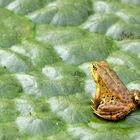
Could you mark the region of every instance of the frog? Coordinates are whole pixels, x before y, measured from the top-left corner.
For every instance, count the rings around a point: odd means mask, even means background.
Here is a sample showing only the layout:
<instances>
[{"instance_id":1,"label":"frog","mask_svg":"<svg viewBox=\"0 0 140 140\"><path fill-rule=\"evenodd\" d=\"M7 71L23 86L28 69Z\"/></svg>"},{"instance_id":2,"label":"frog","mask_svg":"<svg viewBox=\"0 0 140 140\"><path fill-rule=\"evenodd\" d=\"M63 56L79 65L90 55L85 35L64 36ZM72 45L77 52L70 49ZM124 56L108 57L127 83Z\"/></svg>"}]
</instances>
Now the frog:
<instances>
[{"instance_id":1,"label":"frog","mask_svg":"<svg viewBox=\"0 0 140 140\"><path fill-rule=\"evenodd\" d=\"M124 118L131 112L135 110L136 110L137 107L140 106L140 91L138 90L133 90L129 91L128 89L119 77L115 71L111 68L107 62L108 61L98 61L100 62L94 61L96 62L91 62L91 74L96 84L96 88L95 97L92 97L92 105L91 107L94 113L98 116L106 120L112 121L116 121Z\"/></svg>"}]
</instances>

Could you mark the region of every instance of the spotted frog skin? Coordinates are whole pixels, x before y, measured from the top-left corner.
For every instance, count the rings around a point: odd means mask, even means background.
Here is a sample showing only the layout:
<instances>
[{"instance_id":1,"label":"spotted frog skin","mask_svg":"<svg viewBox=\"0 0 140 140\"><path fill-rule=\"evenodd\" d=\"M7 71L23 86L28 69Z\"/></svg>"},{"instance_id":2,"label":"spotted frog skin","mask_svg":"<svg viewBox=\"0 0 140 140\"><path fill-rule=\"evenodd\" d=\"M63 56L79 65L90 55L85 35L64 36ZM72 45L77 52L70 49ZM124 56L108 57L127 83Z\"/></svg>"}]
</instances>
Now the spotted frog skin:
<instances>
[{"instance_id":1,"label":"spotted frog skin","mask_svg":"<svg viewBox=\"0 0 140 140\"><path fill-rule=\"evenodd\" d=\"M137 106L140 105L140 91L137 90L129 91L127 88L119 78L115 71L114 71L109 67L108 63L104 61L99 61L101 62L95 62L91 63L91 72L95 82L96 82L96 92L95 97L96 98L92 99L92 104L93 102L92 108L95 114L104 119L114 121L124 118L127 114L136 109Z\"/></svg>"}]
</instances>

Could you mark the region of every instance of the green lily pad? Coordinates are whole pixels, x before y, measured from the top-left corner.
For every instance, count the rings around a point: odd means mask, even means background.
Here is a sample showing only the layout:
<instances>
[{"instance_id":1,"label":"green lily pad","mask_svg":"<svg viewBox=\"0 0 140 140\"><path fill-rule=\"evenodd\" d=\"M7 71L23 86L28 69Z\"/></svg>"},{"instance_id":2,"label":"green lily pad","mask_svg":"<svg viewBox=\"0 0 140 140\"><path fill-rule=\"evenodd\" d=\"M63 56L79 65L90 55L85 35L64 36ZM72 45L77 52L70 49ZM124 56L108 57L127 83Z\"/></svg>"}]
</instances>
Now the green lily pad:
<instances>
[{"instance_id":1,"label":"green lily pad","mask_svg":"<svg viewBox=\"0 0 140 140\"><path fill-rule=\"evenodd\" d=\"M17 33L12 30L8 29L7 28L3 26L4 27L0 28L0 47L6 48L7 47L11 47L9 46L15 44L19 41L17 37Z\"/></svg>"},{"instance_id":2,"label":"green lily pad","mask_svg":"<svg viewBox=\"0 0 140 140\"><path fill-rule=\"evenodd\" d=\"M49 64L59 61L61 61L60 57L56 54L55 50L48 44L42 44L41 42L33 41L23 41L22 44L12 46L11 49L13 51L29 58L33 65L36 65L41 67L47 64Z\"/></svg>"},{"instance_id":3,"label":"green lily pad","mask_svg":"<svg viewBox=\"0 0 140 140\"><path fill-rule=\"evenodd\" d=\"M123 3L134 4L135 6L139 6L140 5L140 1L138 0L130 1L132 0L122 0Z\"/></svg>"},{"instance_id":4,"label":"green lily pad","mask_svg":"<svg viewBox=\"0 0 140 140\"><path fill-rule=\"evenodd\" d=\"M140 111L139 107L123 119L113 122L104 120L93 113L91 99L95 97L96 89L96 84L91 75L90 68L90 63L94 61L106 60L113 69L128 88L130 90L136 89L140 91L140 19L139 0L61 0L0 0L0 98L0 140L95 140L140 140Z\"/></svg>"},{"instance_id":5,"label":"green lily pad","mask_svg":"<svg viewBox=\"0 0 140 140\"><path fill-rule=\"evenodd\" d=\"M17 54L7 50L1 49L0 52L0 65L6 68L10 71L13 72L30 71L32 68L31 64L30 60L29 62L27 58L20 56Z\"/></svg>"},{"instance_id":6,"label":"green lily pad","mask_svg":"<svg viewBox=\"0 0 140 140\"><path fill-rule=\"evenodd\" d=\"M30 0L16 0L12 2L7 5L7 9L12 10L10 11L15 11L13 12L21 15L23 15L36 10L44 6L44 3L45 5L47 1L45 0L40 1L38 0L32 0L34 1Z\"/></svg>"},{"instance_id":7,"label":"green lily pad","mask_svg":"<svg viewBox=\"0 0 140 140\"><path fill-rule=\"evenodd\" d=\"M92 116L92 112L87 111L90 110L90 106L84 106L84 104L86 104L90 101L83 98L87 97L82 93L78 93L80 94L71 95L66 98L67 97L51 97L48 101L48 102L50 105L50 107L52 111L53 112L59 116L64 120L66 120L64 121L68 123L66 124L73 124L83 122L81 123L86 122L90 121L90 120Z\"/></svg>"},{"instance_id":8,"label":"green lily pad","mask_svg":"<svg viewBox=\"0 0 140 140\"><path fill-rule=\"evenodd\" d=\"M16 104L17 102L18 111L20 112L21 116L17 118L16 123L19 129L22 134L37 135L47 136L51 134L55 133L61 130L60 128L65 126L65 123L54 114L50 112L50 111L47 104L44 99L39 99L33 98L35 97L29 98L24 97L20 99L17 99ZM38 105L34 106L35 102Z\"/></svg>"},{"instance_id":9,"label":"green lily pad","mask_svg":"<svg viewBox=\"0 0 140 140\"><path fill-rule=\"evenodd\" d=\"M139 24L140 22L140 15L139 17L140 13L140 10L135 10L135 7L131 7L133 6L126 8L127 9L122 9L116 12L116 15L125 22L128 23L135 24Z\"/></svg>"},{"instance_id":10,"label":"green lily pad","mask_svg":"<svg viewBox=\"0 0 140 140\"><path fill-rule=\"evenodd\" d=\"M75 40L66 44L59 45L55 46L54 47L56 51L66 63L74 64L77 65L86 62L86 61L99 60L105 59L111 52L114 48L113 47L113 43L111 39L103 36L99 34L97 34L91 33L84 37L85 38ZM105 49L105 51L102 51L102 49Z\"/></svg>"},{"instance_id":11,"label":"green lily pad","mask_svg":"<svg viewBox=\"0 0 140 140\"><path fill-rule=\"evenodd\" d=\"M70 41L80 39L85 36L88 32L86 32L86 31L79 28L69 27L58 27L47 25L38 25L36 29L36 39L39 41L41 41L45 43L48 42L53 45L57 45L69 42Z\"/></svg>"},{"instance_id":12,"label":"green lily pad","mask_svg":"<svg viewBox=\"0 0 140 140\"><path fill-rule=\"evenodd\" d=\"M118 42L117 45L121 50L128 53L138 57L139 58L140 58L140 54L139 56L140 52L140 41L138 40L123 40L125 41Z\"/></svg>"},{"instance_id":13,"label":"green lily pad","mask_svg":"<svg viewBox=\"0 0 140 140\"><path fill-rule=\"evenodd\" d=\"M140 69L139 71L140 65L139 64L140 62L138 58L136 56L130 55L124 52L120 51L115 51L117 52L113 52L107 59L108 62L114 64L119 65L123 65L128 67L129 70L130 68L133 72L138 74L139 76L140 72Z\"/></svg>"},{"instance_id":14,"label":"green lily pad","mask_svg":"<svg viewBox=\"0 0 140 140\"><path fill-rule=\"evenodd\" d=\"M7 99L1 99L0 102L0 117L1 123L5 123L14 121L17 117L18 115L18 111L16 109L16 105L15 107L14 101L11 101Z\"/></svg>"},{"instance_id":15,"label":"green lily pad","mask_svg":"<svg viewBox=\"0 0 140 140\"><path fill-rule=\"evenodd\" d=\"M107 36L111 36L112 38L117 40L130 39L140 38L140 26L136 24L132 25L134 24L127 24L123 22L119 22L115 24L108 29L106 33Z\"/></svg>"},{"instance_id":16,"label":"green lily pad","mask_svg":"<svg viewBox=\"0 0 140 140\"><path fill-rule=\"evenodd\" d=\"M102 0L104 1L96 1L94 2L93 0L93 8L96 13L100 12L98 13L102 12L100 13L114 13L121 9L122 5L121 4L120 2L117 1L119 1L121 0L116 1L118 2L115 1L114 0L110 1ZM126 6L124 5L123 5L124 8Z\"/></svg>"},{"instance_id":17,"label":"green lily pad","mask_svg":"<svg viewBox=\"0 0 140 140\"><path fill-rule=\"evenodd\" d=\"M0 97L2 98L6 98L11 99L16 97L20 95L20 93L22 90L22 89L20 85L17 80L16 80L14 76L6 75L2 76L1 75L0 82Z\"/></svg>"},{"instance_id":18,"label":"green lily pad","mask_svg":"<svg viewBox=\"0 0 140 140\"><path fill-rule=\"evenodd\" d=\"M2 139L10 140L14 140L20 138L20 135L18 129L15 124L14 122L10 122L12 123L8 123L2 124L4 123L0 124L0 139L1 139L4 140Z\"/></svg>"},{"instance_id":19,"label":"green lily pad","mask_svg":"<svg viewBox=\"0 0 140 140\"><path fill-rule=\"evenodd\" d=\"M3 0L0 0L0 6L4 6L3 7L7 5L11 2L15 0L5 0L7 1Z\"/></svg>"},{"instance_id":20,"label":"green lily pad","mask_svg":"<svg viewBox=\"0 0 140 140\"><path fill-rule=\"evenodd\" d=\"M91 16L90 16L84 24L82 24L82 28L87 29L91 32L106 33L107 29L114 24L119 20L119 18L113 14L95 14Z\"/></svg>"},{"instance_id":21,"label":"green lily pad","mask_svg":"<svg viewBox=\"0 0 140 140\"><path fill-rule=\"evenodd\" d=\"M28 17L30 19L34 22L37 23L49 23L55 25L79 25L77 24L82 23L91 12L91 4L90 0L70 0L72 1L66 0L57 0L59 1L53 2L49 4L45 7L44 8L34 12L34 13L29 14Z\"/></svg>"}]
</instances>

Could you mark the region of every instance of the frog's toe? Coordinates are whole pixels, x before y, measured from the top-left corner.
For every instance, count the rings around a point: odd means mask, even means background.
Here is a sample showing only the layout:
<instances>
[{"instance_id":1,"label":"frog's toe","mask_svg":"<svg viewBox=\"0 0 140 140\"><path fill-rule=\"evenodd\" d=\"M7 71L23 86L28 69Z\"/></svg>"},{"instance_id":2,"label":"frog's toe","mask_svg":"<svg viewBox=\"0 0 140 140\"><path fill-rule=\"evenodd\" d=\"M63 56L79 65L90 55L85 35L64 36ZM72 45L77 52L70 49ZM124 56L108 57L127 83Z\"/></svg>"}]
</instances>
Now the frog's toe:
<instances>
[{"instance_id":1,"label":"frog's toe","mask_svg":"<svg viewBox=\"0 0 140 140\"><path fill-rule=\"evenodd\" d=\"M91 101L94 105L94 100L92 99L91 100Z\"/></svg>"},{"instance_id":2,"label":"frog's toe","mask_svg":"<svg viewBox=\"0 0 140 140\"><path fill-rule=\"evenodd\" d=\"M91 108L94 112L96 111L94 107L92 105Z\"/></svg>"},{"instance_id":3,"label":"frog's toe","mask_svg":"<svg viewBox=\"0 0 140 140\"><path fill-rule=\"evenodd\" d=\"M134 93L134 97L137 104L140 106L140 91L138 90L133 90L132 92Z\"/></svg>"}]
</instances>

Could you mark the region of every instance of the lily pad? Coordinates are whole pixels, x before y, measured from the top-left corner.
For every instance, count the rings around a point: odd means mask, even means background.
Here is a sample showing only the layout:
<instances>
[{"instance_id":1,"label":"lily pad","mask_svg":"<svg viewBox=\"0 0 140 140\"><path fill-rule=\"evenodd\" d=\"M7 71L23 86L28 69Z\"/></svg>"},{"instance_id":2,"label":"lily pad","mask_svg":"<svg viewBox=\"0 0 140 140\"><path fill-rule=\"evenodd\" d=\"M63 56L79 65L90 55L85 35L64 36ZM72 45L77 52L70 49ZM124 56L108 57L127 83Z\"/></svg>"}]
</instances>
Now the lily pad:
<instances>
[{"instance_id":1,"label":"lily pad","mask_svg":"<svg viewBox=\"0 0 140 140\"><path fill-rule=\"evenodd\" d=\"M90 65L91 61L97 61L106 60L114 71L116 71L119 77L130 90L136 89L140 91L140 17L139 0L76 0L0 0L0 98L0 140L95 140L136 140L140 139L140 111L139 107L134 111L121 120L114 122L104 120L94 114L91 108L91 98L95 98L96 84L91 76Z\"/></svg>"},{"instance_id":2,"label":"lily pad","mask_svg":"<svg viewBox=\"0 0 140 140\"><path fill-rule=\"evenodd\" d=\"M47 5L44 8L34 12L28 15L29 19L36 23L49 23L55 25L78 25L78 24L83 22L88 16L91 12L91 4L90 0L70 0L72 1L66 0L60 0L51 3Z\"/></svg>"}]
</instances>

